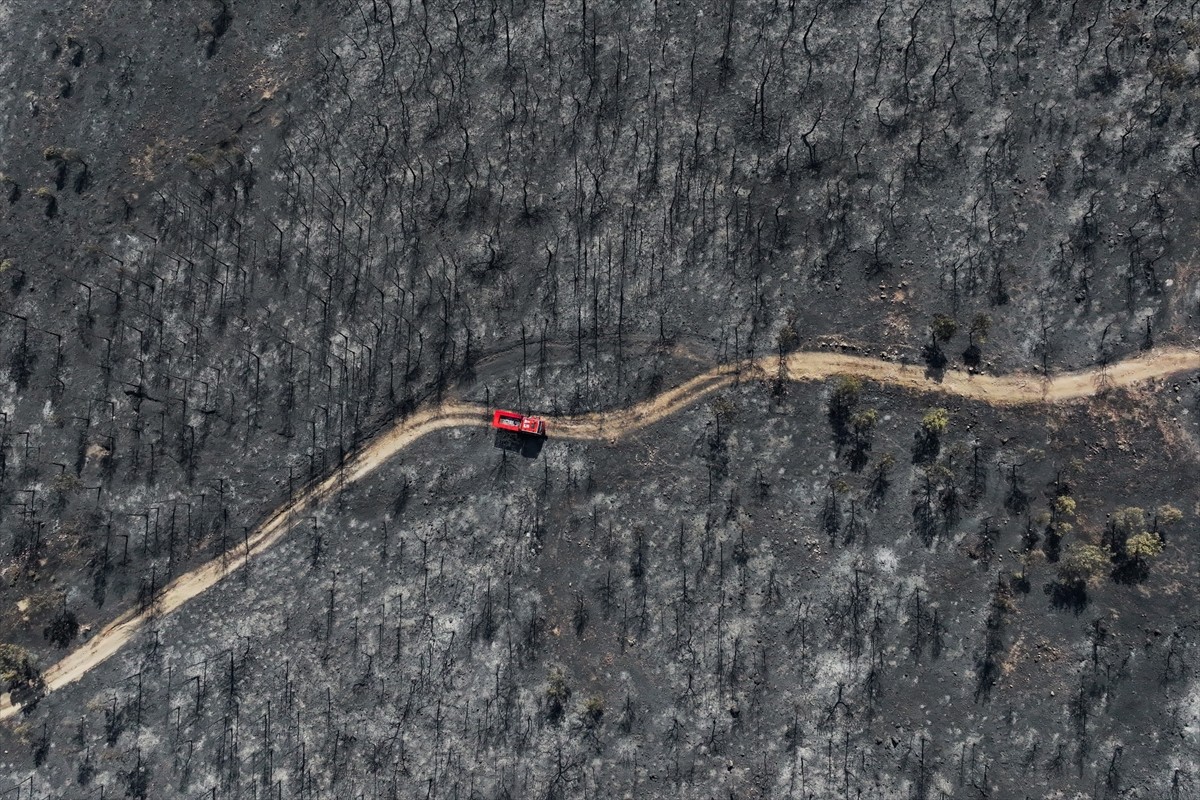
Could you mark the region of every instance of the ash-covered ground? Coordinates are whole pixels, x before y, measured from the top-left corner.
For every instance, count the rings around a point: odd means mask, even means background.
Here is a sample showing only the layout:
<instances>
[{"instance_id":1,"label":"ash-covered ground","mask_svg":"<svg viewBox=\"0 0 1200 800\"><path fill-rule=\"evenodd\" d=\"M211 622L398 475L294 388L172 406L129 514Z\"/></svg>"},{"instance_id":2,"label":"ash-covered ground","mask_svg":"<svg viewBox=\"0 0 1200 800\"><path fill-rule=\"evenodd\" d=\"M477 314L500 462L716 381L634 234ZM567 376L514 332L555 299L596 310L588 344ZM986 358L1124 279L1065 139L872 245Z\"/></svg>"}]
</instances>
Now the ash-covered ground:
<instances>
[{"instance_id":1,"label":"ash-covered ground","mask_svg":"<svg viewBox=\"0 0 1200 800\"><path fill-rule=\"evenodd\" d=\"M872 2L530 3L358 2L9 3L0 10L0 344L0 656L8 688L36 687L37 673L128 608L151 607L164 583L236 545L266 514L395 419L449 395L556 413L623 407L714 365L791 349L831 347L929 366L1046 373L1101 365L1164 344L1194 346L1199 305L1194 197L1200 20L1187 4ZM781 387L756 380L611 447L552 441L528 460L477 432L438 435L313 517L283 545L0 733L12 797L741 796L1195 796L1198 787L1195 580L1197 384L1186 377L1061 408L994 409L838 381Z\"/></svg>"}]
</instances>

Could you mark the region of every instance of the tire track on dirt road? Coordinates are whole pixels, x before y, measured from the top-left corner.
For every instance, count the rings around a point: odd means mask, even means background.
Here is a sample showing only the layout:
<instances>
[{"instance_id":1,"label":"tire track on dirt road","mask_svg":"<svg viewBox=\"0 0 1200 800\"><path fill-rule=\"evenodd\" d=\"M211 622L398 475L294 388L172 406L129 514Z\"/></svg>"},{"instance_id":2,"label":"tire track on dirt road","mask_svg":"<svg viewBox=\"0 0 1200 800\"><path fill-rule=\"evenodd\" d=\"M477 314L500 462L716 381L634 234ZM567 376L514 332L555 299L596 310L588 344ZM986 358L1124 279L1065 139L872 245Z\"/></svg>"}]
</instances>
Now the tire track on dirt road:
<instances>
[{"instance_id":1,"label":"tire track on dirt road","mask_svg":"<svg viewBox=\"0 0 1200 800\"><path fill-rule=\"evenodd\" d=\"M1060 374L1047 379L1030 373L995 376L947 370L935 381L921 367L859 356L824 352L796 352L783 357L767 356L754 361L719 366L626 409L564 417L546 417L550 438L573 440L611 440L649 426L675 414L719 390L744 380L813 381L845 373L912 391L952 396L1003 406L1062 402L1093 397L1109 388L1127 387L1149 380L1200 369L1200 350L1165 348L1103 367ZM53 692L78 680L120 650L152 618L165 616L209 589L276 544L306 510L365 477L422 437L440 430L463 427L487 427L490 410L482 405L448 401L421 411L393 425L348 458L330 475L303 488L250 533L243 545L173 580L162 589L150 610L129 609L108 624L89 641L44 671L42 692ZM0 720L11 718L23 708L6 694L0 697ZM621 419L620 431L610 426L613 418Z\"/></svg>"}]
</instances>

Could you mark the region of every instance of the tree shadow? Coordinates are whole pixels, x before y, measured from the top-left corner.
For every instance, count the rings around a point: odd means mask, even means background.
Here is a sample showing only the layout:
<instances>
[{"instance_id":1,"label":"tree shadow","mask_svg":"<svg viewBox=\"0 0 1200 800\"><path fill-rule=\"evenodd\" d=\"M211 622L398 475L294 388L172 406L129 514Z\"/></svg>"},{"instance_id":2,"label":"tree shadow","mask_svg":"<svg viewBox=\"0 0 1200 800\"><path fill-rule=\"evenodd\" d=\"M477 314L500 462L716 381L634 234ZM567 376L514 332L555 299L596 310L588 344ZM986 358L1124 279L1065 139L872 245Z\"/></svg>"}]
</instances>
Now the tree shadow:
<instances>
[{"instance_id":1,"label":"tree shadow","mask_svg":"<svg viewBox=\"0 0 1200 800\"><path fill-rule=\"evenodd\" d=\"M40 701L47 693L43 685L40 681L36 684L13 687L10 691L10 702L14 705L19 706L23 716L30 716Z\"/></svg>"},{"instance_id":2,"label":"tree shadow","mask_svg":"<svg viewBox=\"0 0 1200 800\"><path fill-rule=\"evenodd\" d=\"M1141 559L1124 557L1118 563L1115 569L1111 572L1111 576L1116 582L1127 585L1136 585L1145 582L1149 575L1149 567L1145 560Z\"/></svg>"},{"instance_id":3,"label":"tree shadow","mask_svg":"<svg viewBox=\"0 0 1200 800\"><path fill-rule=\"evenodd\" d=\"M64 648L70 644L78 634L80 627L76 616L73 611L63 608L43 630L43 637L59 649Z\"/></svg>"},{"instance_id":4,"label":"tree shadow","mask_svg":"<svg viewBox=\"0 0 1200 800\"><path fill-rule=\"evenodd\" d=\"M976 678L975 701L987 703L990 698L992 690L1002 674L1001 662L1004 649L1003 633L1005 625L1005 615L1012 607L1005 584L1001 578L992 600L985 626L984 646L982 654L976 659Z\"/></svg>"},{"instance_id":5,"label":"tree shadow","mask_svg":"<svg viewBox=\"0 0 1200 800\"><path fill-rule=\"evenodd\" d=\"M1012 515L1016 516L1024 513L1029 508L1029 496L1023 489L1015 479L1010 484L1009 490L1006 495L1004 502L1005 507Z\"/></svg>"},{"instance_id":6,"label":"tree shadow","mask_svg":"<svg viewBox=\"0 0 1200 800\"><path fill-rule=\"evenodd\" d=\"M1047 532L1046 539L1046 544L1044 550L1048 563L1056 563L1060 560L1062 547L1062 535L1053 529L1051 529Z\"/></svg>"},{"instance_id":7,"label":"tree shadow","mask_svg":"<svg viewBox=\"0 0 1200 800\"><path fill-rule=\"evenodd\" d=\"M1081 614L1087 605L1088 599L1086 585L1083 581L1066 583L1059 581L1053 581L1045 585L1044 590L1050 600L1052 607L1058 610L1070 610L1077 616Z\"/></svg>"},{"instance_id":8,"label":"tree shadow","mask_svg":"<svg viewBox=\"0 0 1200 800\"><path fill-rule=\"evenodd\" d=\"M962 353L963 362L969 367L974 368L978 368L981 362L982 356L981 348L973 342Z\"/></svg>"},{"instance_id":9,"label":"tree shadow","mask_svg":"<svg viewBox=\"0 0 1200 800\"><path fill-rule=\"evenodd\" d=\"M852 441L852 435L849 423L851 415L851 408L844 406L832 406L828 412L828 418L833 434L836 452L840 455L845 447Z\"/></svg>"},{"instance_id":10,"label":"tree shadow","mask_svg":"<svg viewBox=\"0 0 1200 800\"><path fill-rule=\"evenodd\" d=\"M942 517L942 527L944 533L949 534L950 529L961 519L962 502L960 494L955 486L951 483L942 492L939 499L939 504Z\"/></svg>"},{"instance_id":11,"label":"tree shadow","mask_svg":"<svg viewBox=\"0 0 1200 800\"><path fill-rule=\"evenodd\" d=\"M990 699L992 691L1001 673L1001 669L997 650L999 643L992 643L993 632L989 630L984 654L976 660L976 685L974 695L975 702L987 703Z\"/></svg>"},{"instance_id":12,"label":"tree shadow","mask_svg":"<svg viewBox=\"0 0 1200 800\"><path fill-rule=\"evenodd\" d=\"M1023 551L1027 553L1033 550L1041 540L1041 536L1033 525L1031 520L1027 517L1026 520L1026 525L1021 537L1021 543Z\"/></svg>"},{"instance_id":13,"label":"tree shadow","mask_svg":"<svg viewBox=\"0 0 1200 800\"><path fill-rule=\"evenodd\" d=\"M914 434L914 443L912 451L912 464L925 464L933 462L940 452L940 440L938 435L923 429Z\"/></svg>"},{"instance_id":14,"label":"tree shadow","mask_svg":"<svg viewBox=\"0 0 1200 800\"><path fill-rule=\"evenodd\" d=\"M869 461L869 455L871 447L871 443L863 438L856 437L853 445L849 451L847 457L848 466L851 471L857 473L862 471Z\"/></svg>"},{"instance_id":15,"label":"tree shadow","mask_svg":"<svg viewBox=\"0 0 1200 800\"><path fill-rule=\"evenodd\" d=\"M824 503L821 515L822 527L827 537L833 542L841 526L841 512L835 492L830 492L827 496Z\"/></svg>"},{"instance_id":16,"label":"tree shadow","mask_svg":"<svg viewBox=\"0 0 1200 800\"><path fill-rule=\"evenodd\" d=\"M545 437L525 435L510 431L504 431L496 429L493 444L495 448L518 454L527 459L536 459L540 454L545 442Z\"/></svg>"},{"instance_id":17,"label":"tree shadow","mask_svg":"<svg viewBox=\"0 0 1200 800\"><path fill-rule=\"evenodd\" d=\"M931 547L939 531L936 516L928 503L924 502L918 502L913 509L914 530L925 547Z\"/></svg>"},{"instance_id":18,"label":"tree shadow","mask_svg":"<svg viewBox=\"0 0 1200 800\"><path fill-rule=\"evenodd\" d=\"M925 377L940 383L943 379L948 360L943 350L937 342L930 342L923 347L922 354L926 367Z\"/></svg>"},{"instance_id":19,"label":"tree shadow","mask_svg":"<svg viewBox=\"0 0 1200 800\"><path fill-rule=\"evenodd\" d=\"M867 496L867 507L877 510L886 498L891 484L888 471L881 463L876 469L872 477Z\"/></svg>"}]
</instances>

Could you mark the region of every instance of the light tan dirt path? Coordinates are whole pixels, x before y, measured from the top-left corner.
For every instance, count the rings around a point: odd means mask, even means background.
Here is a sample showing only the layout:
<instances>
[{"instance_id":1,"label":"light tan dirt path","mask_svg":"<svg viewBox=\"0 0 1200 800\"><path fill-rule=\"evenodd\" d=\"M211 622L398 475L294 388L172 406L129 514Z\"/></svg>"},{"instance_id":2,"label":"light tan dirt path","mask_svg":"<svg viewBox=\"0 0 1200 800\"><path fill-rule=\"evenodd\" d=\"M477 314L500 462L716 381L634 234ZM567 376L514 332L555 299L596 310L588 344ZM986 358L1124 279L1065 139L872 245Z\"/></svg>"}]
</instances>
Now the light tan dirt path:
<instances>
[{"instance_id":1,"label":"light tan dirt path","mask_svg":"<svg viewBox=\"0 0 1200 800\"><path fill-rule=\"evenodd\" d=\"M1106 389L1130 386L1151 379L1200 369L1200 350L1165 348L1104 367L1059 374L1048 379L1031 373L997 376L968 373L960 370L946 370L939 381L928 377L923 367L837 353L797 352L780 359L770 356L739 365L726 365L709 371L679 386L628 408L547 421L549 431L554 438L585 439L612 437L651 425L674 414L706 396L737 381L749 379L772 379L779 375L791 381L820 380L844 373L909 390L966 398L997 406L1061 402L1092 397Z\"/></svg>"},{"instance_id":2,"label":"light tan dirt path","mask_svg":"<svg viewBox=\"0 0 1200 800\"><path fill-rule=\"evenodd\" d=\"M742 379L818 380L845 373L910 390L960 397L1003 406L1060 402L1091 397L1105 389L1130 386L1144 381L1200 369L1200 350L1164 348L1104 367L1060 374L1047 379L1029 374L989 376L948 369L939 380L930 379L921 367L838 353L803 352L718 367L647 400L625 409L567 417L548 417L547 426L552 438L579 440L614 439L657 422ZM456 427L486 427L490 410L480 405L446 402L407 418L378 436L326 478L303 489L250 534L242 546L175 579L164 588L149 611L129 610L116 618L80 648L47 669L43 675L45 692L55 691L79 679L121 649L151 618L167 614L204 592L279 541L306 509L366 476L420 438L435 431ZM0 696L0 720L12 717L21 709L7 694Z\"/></svg>"}]
</instances>

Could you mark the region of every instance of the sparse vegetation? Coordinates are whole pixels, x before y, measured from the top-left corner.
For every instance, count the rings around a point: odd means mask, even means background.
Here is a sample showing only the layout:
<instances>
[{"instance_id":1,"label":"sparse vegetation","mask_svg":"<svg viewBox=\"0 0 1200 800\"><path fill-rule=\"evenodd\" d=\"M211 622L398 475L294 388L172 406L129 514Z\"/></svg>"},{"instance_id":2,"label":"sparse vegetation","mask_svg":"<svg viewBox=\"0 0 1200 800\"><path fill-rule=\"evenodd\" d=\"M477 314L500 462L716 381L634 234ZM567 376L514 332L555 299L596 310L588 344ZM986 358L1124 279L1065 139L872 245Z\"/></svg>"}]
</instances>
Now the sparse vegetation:
<instances>
[{"instance_id":1,"label":"sparse vegetation","mask_svg":"<svg viewBox=\"0 0 1200 800\"><path fill-rule=\"evenodd\" d=\"M0 638L24 653L12 672L23 713L0 727L0 797L250 798L689 797L1193 797L1200 783L1190 698L1199 677L1194 510L1200 503L1187 452L1200 435L1200 384L1186 371L1197 314L1192 256L1200 151L1194 145L1198 27L1189 4L789 3L231 3L154 3L152 11L18 1L0 15L10 45L0 58L8 114L0 197L0 533ZM138 608L147 624L82 679L44 695L34 674ZM1157 382L1092 401L1036 402L1067 385L1092 393L1086 370L1127 386L1124 359L1141 348ZM712 366L723 372L667 418L625 433L621 410L684 386ZM481 405L548 416L544 449L483 433ZM404 420L422 420L442 401L449 416L394 458L359 472ZM303 499L270 548L228 574L281 503ZM208 591L183 605L163 601L163 587L209 562ZM1013 395L970 396L1010 375Z\"/></svg>"},{"instance_id":2,"label":"sparse vegetation","mask_svg":"<svg viewBox=\"0 0 1200 800\"><path fill-rule=\"evenodd\" d=\"M1141 507L1124 507L1113 512L1112 523L1118 538L1127 538L1141 534L1146 530L1145 512Z\"/></svg>"},{"instance_id":3,"label":"sparse vegetation","mask_svg":"<svg viewBox=\"0 0 1200 800\"><path fill-rule=\"evenodd\" d=\"M865 437L872 431L879 419L879 413L874 409L869 408L858 411L851 416L850 423L856 435L856 436Z\"/></svg>"},{"instance_id":4,"label":"sparse vegetation","mask_svg":"<svg viewBox=\"0 0 1200 800\"><path fill-rule=\"evenodd\" d=\"M919 428L915 436L915 442L913 450L913 462L920 464L931 464L938 455L941 445L941 438L948 428L950 419L949 413L945 408L935 407L926 410L922 417Z\"/></svg>"},{"instance_id":5,"label":"sparse vegetation","mask_svg":"<svg viewBox=\"0 0 1200 800\"><path fill-rule=\"evenodd\" d=\"M780 353L785 353L795 348L799 341L799 337L794 318L789 318L781 327L776 338L776 345Z\"/></svg>"},{"instance_id":6,"label":"sparse vegetation","mask_svg":"<svg viewBox=\"0 0 1200 800\"><path fill-rule=\"evenodd\" d=\"M58 200L54 190L46 186L41 186L34 190L33 195L45 203L43 211L46 218L51 218L56 216L58 209Z\"/></svg>"},{"instance_id":7,"label":"sparse vegetation","mask_svg":"<svg viewBox=\"0 0 1200 800\"><path fill-rule=\"evenodd\" d=\"M40 680L40 674L33 656L24 648L14 644L6 643L0 643L0 681L3 685L5 691L14 692L35 687Z\"/></svg>"},{"instance_id":8,"label":"sparse vegetation","mask_svg":"<svg viewBox=\"0 0 1200 800\"><path fill-rule=\"evenodd\" d=\"M879 417L878 411L872 408L866 408L854 412L851 416L849 422L853 437L850 460L853 471L859 471L865 466L872 441L872 433L878 423Z\"/></svg>"},{"instance_id":9,"label":"sparse vegetation","mask_svg":"<svg viewBox=\"0 0 1200 800\"><path fill-rule=\"evenodd\" d=\"M975 368L981 365L982 359L982 344L986 343L991 329L991 319L987 314L979 313L974 317L968 330L969 338L968 345L962 355L964 363L969 367Z\"/></svg>"},{"instance_id":10,"label":"sparse vegetation","mask_svg":"<svg viewBox=\"0 0 1200 800\"><path fill-rule=\"evenodd\" d=\"M603 697L599 695L591 695L585 700L581 710L581 715L586 723L592 725L596 725L600 723L603 717L605 708Z\"/></svg>"},{"instance_id":11,"label":"sparse vegetation","mask_svg":"<svg viewBox=\"0 0 1200 800\"><path fill-rule=\"evenodd\" d=\"M860 401L863 385L861 378L846 375L836 378L830 395L828 410L828 417L833 430L835 442L840 449L851 441L852 419L855 409Z\"/></svg>"},{"instance_id":12,"label":"sparse vegetation","mask_svg":"<svg viewBox=\"0 0 1200 800\"><path fill-rule=\"evenodd\" d=\"M1053 502L1053 515L1055 519L1068 519L1075 516L1077 506L1075 501L1070 495L1058 495Z\"/></svg>"},{"instance_id":13,"label":"sparse vegetation","mask_svg":"<svg viewBox=\"0 0 1200 800\"><path fill-rule=\"evenodd\" d=\"M939 436L945 432L949 424L950 418L949 412L945 408L936 407L927 410L924 414L921 421L921 429L925 434L933 436Z\"/></svg>"},{"instance_id":14,"label":"sparse vegetation","mask_svg":"<svg viewBox=\"0 0 1200 800\"><path fill-rule=\"evenodd\" d=\"M991 329L992 321L990 316L984 313L978 313L972 320L969 330L969 335L972 343L977 344L981 344L986 343Z\"/></svg>"},{"instance_id":15,"label":"sparse vegetation","mask_svg":"<svg viewBox=\"0 0 1200 800\"><path fill-rule=\"evenodd\" d=\"M1104 573L1111 565L1112 552L1105 547L1079 542L1068 545L1058 565L1059 578L1066 584L1082 585Z\"/></svg>"},{"instance_id":16,"label":"sparse vegetation","mask_svg":"<svg viewBox=\"0 0 1200 800\"><path fill-rule=\"evenodd\" d=\"M562 668L556 666L551 669L548 675L545 691L545 695L547 706L547 714L551 721L556 721L562 718L566 706L571 696L571 691L567 683L565 672Z\"/></svg>"},{"instance_id":17,"label":"sparse vegetation","mask_svg":"<svg viewBox=\"0 0 1200 800\"><path fill-rule=\"evenodd\" d=\"M958 328L957 322L951 317L939 314L934 316L930 326L931 335L934 341L940 343L944 343L950 341L956 333Z\"/></svg>"},{"instance_id":18,"label":"sparse vegetation","mask_svg":"<svg viewBox=\"0 0 1200 800\"><path fill-rule=\"evenodd\" d=\"M830 416L848 417L851 411L859 402L863 386L862 379L855 376L841 376L835 380L830 399Z\"/></svg>"},{"instance_id":19,"label":"sparse vegetation","mask_svg":"<svg viewBox=\"0 0 1200 800\"><path fill-rule=\"evenodd\" d=\"M1163 542L1156 533L1142 532L1130 537L1125 540L1125 552L1131 558L1142 562L1160 555L1163 550Z\"/></svg>"},{"instance_id":20,"label":"sparse vegetation","mask_svg":"<svg viewBox=\"0 0 1200 800\"><path fill-rule=\"evenodd\" d=\"M1162 527L1167 527L1172 526L1179 522L1183 519L1183 513L1177 508L1169 504L1164 504L1157 510L1154 521L1153 529L1157 532Z\"/></svg>"}]
</instances>

